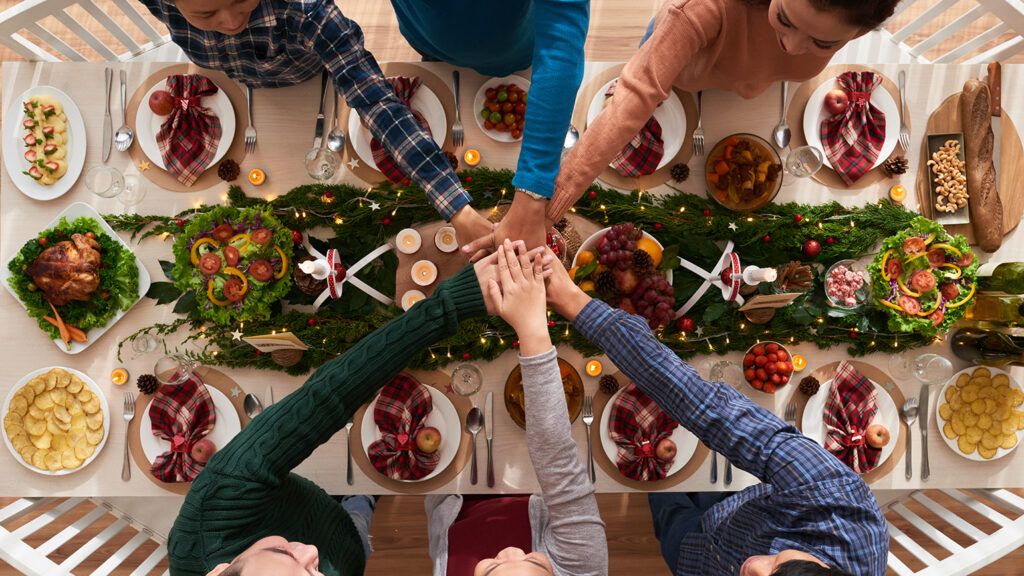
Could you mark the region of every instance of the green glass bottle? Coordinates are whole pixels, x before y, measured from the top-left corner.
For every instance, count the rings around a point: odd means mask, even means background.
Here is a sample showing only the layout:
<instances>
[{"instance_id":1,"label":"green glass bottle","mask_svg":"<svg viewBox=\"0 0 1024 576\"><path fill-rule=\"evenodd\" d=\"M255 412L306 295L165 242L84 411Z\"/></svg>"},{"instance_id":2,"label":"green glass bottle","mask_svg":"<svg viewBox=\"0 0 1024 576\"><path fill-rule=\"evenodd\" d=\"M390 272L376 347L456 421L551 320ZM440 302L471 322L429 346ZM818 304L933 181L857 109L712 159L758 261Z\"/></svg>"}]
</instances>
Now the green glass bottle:
<instances>
[{"instance_id":1,"label":"green glass bottle","mask_svg":"<svg viewBox=\"0 0 1024 576\"><path fill-rule=\"evenodd\" d=\"M1002 263L988 263L978 267L978 287L980 291L995 292L1000 292L1017 295L1024 294L1024 262L1006 262Z\"/></svg>"},{"instance_id":2,"label":"green glass bottle","mask_svg":"<svg viewBox=\"0 0 1024 576\"><path fill-rule=\"evenodd\" d=\"M1024 326L1024 297L1020 296L985 292L976 294L973 304L968 310L965 316L967 320L981 321L1010 326Z\"/></svg>"},{"instance_id":3,"label":"green glass bottle","mask_svg":"<svg viewBox=\"0 0 1024 576\"><path fill-rule=\"evenodd\" d=\"M1011 363L1024 363L1024 338L1016 337L1000 332L975 328L962 328L955 333L952 339L952 350L957 357L978 364L993 366L1004 366Z\"/></svg>"}]
</instances>

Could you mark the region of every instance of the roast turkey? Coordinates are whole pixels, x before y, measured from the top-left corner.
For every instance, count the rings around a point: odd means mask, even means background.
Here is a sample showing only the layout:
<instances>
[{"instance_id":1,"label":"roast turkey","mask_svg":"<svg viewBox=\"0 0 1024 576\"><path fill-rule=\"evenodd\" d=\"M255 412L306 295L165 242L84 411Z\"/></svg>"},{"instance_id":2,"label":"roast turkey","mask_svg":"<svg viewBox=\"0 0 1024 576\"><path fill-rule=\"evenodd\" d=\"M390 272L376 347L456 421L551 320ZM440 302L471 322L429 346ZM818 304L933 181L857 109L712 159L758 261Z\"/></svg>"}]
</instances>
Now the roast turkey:
<instances>
[{"instance_id":1,"label":"roast turkey","mask_svg":"<svg viewBox=\"0 0 1024 576\"><path fill-rule=\"evenodd\" d=\"M27 269L27 273L49 302L56 306L60 306L72 301L87 301L98 288L100 281L99 271L101 262L100 245L94 239L75 233L71 239L59 242L44 250Z\"/></svg>"}]
</instances>

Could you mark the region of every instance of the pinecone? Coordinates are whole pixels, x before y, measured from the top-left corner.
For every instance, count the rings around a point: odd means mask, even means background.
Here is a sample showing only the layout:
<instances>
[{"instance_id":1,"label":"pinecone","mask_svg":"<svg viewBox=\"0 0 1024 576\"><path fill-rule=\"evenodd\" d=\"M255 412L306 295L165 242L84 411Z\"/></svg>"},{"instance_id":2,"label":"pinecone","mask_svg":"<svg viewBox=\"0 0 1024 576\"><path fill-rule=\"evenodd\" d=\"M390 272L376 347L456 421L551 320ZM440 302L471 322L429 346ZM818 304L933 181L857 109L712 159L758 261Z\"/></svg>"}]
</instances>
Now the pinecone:
<instances>
[{"instance_id":1,"label":"pinecone","mask_svg":"<svg viewBox=\"0 0 1024 576\"><path fill-rule=\"evenodd\" d=\"M637 250L633 252L632 259L632 269L640 276L645 275L653 270L653 259L645 250Z\"/></svg>"},{"instance_id":2,"label":"pinecone","mask_svg":"<svg viewBox=\"0 0 1024 576\"><path fill-rule=\"evenodd\" d=\"M597 275L595 282L595 286L600 294L603 296L608 296L613 295L616 291L616 281L615 277L611 271L606 270Z\"/></svg>"},{"instance_id":3,"label":"pinecone","mask_svg":"<svg viewBox=\"0 0 1024 576\"><path fill-rule=\"evenodd\" d=\"M308 261L316 260L312 256L306 255L299 259L296 266L294 267L293 276L295 283L299 290L308 295L315 296L321 294L328 286L327 280L317 280L310 275L302 271L298 264Z\"/></svg>"},{"instance_id":4,"label":"pinecone","mask_svg":"<svg viewBox=\"0 0 1024 576\"><path fill-rule=\"evenodd\" d=\"M897 157L893 157L887 160L883 164L883 169L888 176L891 177L904 174L908 171L909 163L905 157L899 156Z\"/></svg>"},{"instance_id":5,"label":"pinecone","mask_svg":"<svg viewBox=\"0 0 1024 576\"><path fill-rule=\"evenodd\" d=\"M801 380L798 387L799 391L807 396L812 396L818 392L820 385L819 381L812 376L807 376Z\"/></svg>"},{"instance_id":6,"label":"pinecone","mask_svg":"<svg viewBox=\"0 0 1024 576\"><path fill-rule=\"evenodd\" d=\"M459 161L457 156L453 153L449 151L445 151L444 154L445 157L448 161L453 171L457 171L459 167Z\"/></svg>"},{"instance_id":7,"label":"pinecone","mask_svg":"<svg viewBox=\"0 0 1024 576\"><path fill-rule=\"evenodd\" d=\"M155 376L150 374L143 374L138 377L137 384L138 389L143 393L149 395L153 394L161 385Z\"/></svg>"},{"instance_id":8,"label":"pinecone","mask_svg":"<svg viewBox=\"0 0 1024 576\"><path fill-rule=\"evenodd\" d=\"M238 178L240 174L240 167L238 163L231 159L224 159L219 165L217 173L222 180L230 182Z\"/></svg>"},{"instance_id":9,"label":"pinecone","mask_svg":"<svg viewBox=\"0 0 1024 576\"><path fill-rule=\"evenodd\" d=\"M673 165L670 172L671 177L675 182L680 183L685 181L688 179L690 172L688 165L682 163L678 163Z\"/></svg>"},{"instance_id":10,"label":"pinecone","mask_svg":"<svg viewBox=\"0 0 1024 576\"><path fill-rule=\"evenodd\" d=\"M610 375L605 375L600 378L599 383L599 387L600 391L610 396L616 392L617 392L620 387L619 383L615 377Z\"/></svg>"}]
</instances>

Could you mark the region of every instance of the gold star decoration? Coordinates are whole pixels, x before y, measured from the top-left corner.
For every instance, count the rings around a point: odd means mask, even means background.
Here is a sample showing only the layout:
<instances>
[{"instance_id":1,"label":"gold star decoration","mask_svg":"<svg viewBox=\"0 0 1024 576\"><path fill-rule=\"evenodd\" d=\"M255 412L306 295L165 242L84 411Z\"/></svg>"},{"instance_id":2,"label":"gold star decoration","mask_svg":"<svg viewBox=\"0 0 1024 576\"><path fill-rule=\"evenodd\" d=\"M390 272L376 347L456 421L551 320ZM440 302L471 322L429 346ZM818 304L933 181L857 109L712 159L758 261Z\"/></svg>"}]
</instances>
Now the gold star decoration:
<instances>
[{"instance_id":1,"label":"gold star decoration","mask_svg":"<svg viewBox=\"0 0 1024 576\"><path fill-rule=\"evenodd\" d=\"M146 171L150 169L151 167L151 163L146 160L142 160L138 165L139 170L142 171Z\"/></svg>"}]
</instances>

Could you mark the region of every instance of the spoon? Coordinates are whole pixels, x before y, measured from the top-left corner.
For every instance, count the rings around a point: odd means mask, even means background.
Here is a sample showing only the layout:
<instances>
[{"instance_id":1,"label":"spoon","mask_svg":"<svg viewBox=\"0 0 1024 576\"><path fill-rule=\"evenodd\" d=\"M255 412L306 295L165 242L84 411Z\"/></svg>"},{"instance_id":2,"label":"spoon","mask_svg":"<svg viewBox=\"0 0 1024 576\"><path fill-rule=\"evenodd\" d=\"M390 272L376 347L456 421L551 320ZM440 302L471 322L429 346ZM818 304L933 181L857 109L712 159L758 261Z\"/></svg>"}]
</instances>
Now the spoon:
<instances>
[{"instance_id":1,"label":"spoon","mask_svg":"<svg viewBox=\"0 0 1024 576\"><path fill-rule=\"evenodd\" d=\"M132 129L127 125L126 116L126 71L122 69L120 72L120 86L121 98L122 120L122 125L115 133L114 141L115 147L118 151L126 151L131 146L134 136Z\"/></svg>"},{"instance_id":2,"label":"spoon","mask_svg":"<svg viewBox=\"0 0 1024 576\"><path fill-rule=\"evenodd\" d=\"M328 135L326 144L328 149L334 152L340 152L344 146L345 142L345 134L339 127L339 108L338 97L335 93L335 96L333 122L333 128Z\"/></svg>"},{"instance_id":3,"label":"spoon","mask_svg":"<svg viewBox=\"0 0 1024 576\"><path fill-rule=\"evenodd\" d=\"M908 425L908 431L912 429L912 424L918 419L919 405L919 401L917 397L912 397L905 402L901 409L902 420ZM912 462L912 438L908 435L906 446L906 452L905 459L906 463L905 470L905 476L907 480L911 480L913 467Z\"/></svg>"},{"instance_id":4,"label":"spoon","mask_svg":"<svg viewBox=\"0 0 1024 576\"><path fill-rule=\"evenodd\" d=\"M781 88L781 106L780 119L778 124L773 130L773 139L776 145L781 149L786 148L790 142L791 132L786 119L787 96L788 90L788 82L783 81Z\"/></svg>"},{"instance_id":5,"label":"spoon","mask_svg":"<svg viewBox=\"0 0 1024 576\"><path fill-rule=\"evenodd\" d=\"M245 412L250 419L254 418L263 412L263 404L255 394L249 393L244 398L243 407Z\"/></svg>"},{"instance_id":6,"label":"spoon","mask_svg":"<svg viewBox=\"0 0 1024 576\"><path fill-rule=\"evenodd\" d=\"M483 415L481 410L477 407L473 407L467 415L466 422L467 431L472 435L471 466L471 474L470 481L472 485L476 485L478 480L477 471L477 457L476 438L483 426Z\"/></svg>"},{"instance_id":7,"label":"spoon","mask_svg":"<svg viewBox=\"0 0 1024 576\"><path fill-rule=\"evenodd\" d=\"M571 124L570 124L566 135L564 140L563 149L566 150L573 148L579 139L579 133L575 127Z\"/></svg>"},{"instance_id":8,"label":"spoon","mask_svg":"<svg viewBox=\"0 0 1024 576\"><path fill-rule=\"evenodd\" d=\"M351 486L354 484L354 480L352 460L351 437L351 431L354 423L351 419L345 424L347 451L347 470L346 468L347 484Z\"/></svg>"}]
</instances>

